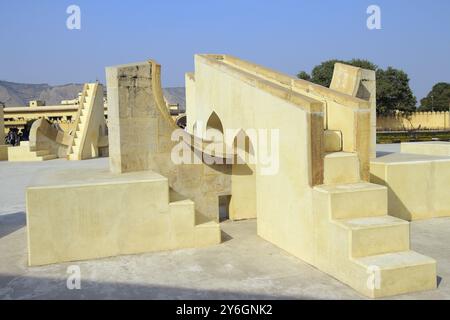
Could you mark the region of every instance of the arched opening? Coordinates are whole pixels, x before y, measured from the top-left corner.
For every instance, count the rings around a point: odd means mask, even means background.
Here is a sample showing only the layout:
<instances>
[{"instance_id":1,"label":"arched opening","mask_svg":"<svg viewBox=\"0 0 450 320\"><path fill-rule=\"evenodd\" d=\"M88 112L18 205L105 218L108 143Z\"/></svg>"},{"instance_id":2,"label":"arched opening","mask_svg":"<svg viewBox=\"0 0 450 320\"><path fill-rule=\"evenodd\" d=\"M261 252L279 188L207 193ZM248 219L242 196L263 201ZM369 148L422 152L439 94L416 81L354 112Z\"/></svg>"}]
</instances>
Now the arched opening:
<instances>
[{"instance_id":1,"label":"arched opening","mask_svg":"<svg viewBox=\"0 0 450 320\"><path fill-rule=\"evenodd\" d=\"M178 117L176 121L176 124L179 128L184 129L186 128L187 123L187 119L186 115L185 115Z\"/></svg>"},{"instance_id":2,"label":"arched opening","mask_svg":"<svg viewBox=\"0 0 450 320\"><path fill-rule=\"evenodd\" d=\"M213 112L208 119L206 126L206 137L209 141L210 140L218 141L218 139L223 139L224 130L223 127L222 123L219 117L216 113L217 112Z\"/></svg>"},{"instance_id":3,"label":"arched opening","mask_svg":"<svg viewBox=\"0 0 450 320\"><path fill-rule=\"evenodd\" d=\"M251 138L241 129L235 137L233 144L233 149L236 154L235 158L231 167L231 197L229 205L229 219L234 220L251 219L257 217L256 198L256 173L255 150Z\"/></svg>"}]
</instances>

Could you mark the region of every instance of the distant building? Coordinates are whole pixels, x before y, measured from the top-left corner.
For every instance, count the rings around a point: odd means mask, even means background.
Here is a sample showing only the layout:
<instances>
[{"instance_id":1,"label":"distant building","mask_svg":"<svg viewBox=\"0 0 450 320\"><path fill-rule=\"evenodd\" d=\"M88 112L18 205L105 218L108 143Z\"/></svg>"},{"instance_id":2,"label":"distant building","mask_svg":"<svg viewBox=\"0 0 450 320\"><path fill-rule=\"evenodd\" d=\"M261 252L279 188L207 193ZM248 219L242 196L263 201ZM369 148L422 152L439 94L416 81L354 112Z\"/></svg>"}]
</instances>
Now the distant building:
<instances>
[{"instance_id":1,"label":"distant building","mask_svg":"<svg viewBox=\"0 0 450 320\"><path fill-rule=\"evenodd\" d=\"M29 102L29 107L34 107L45 106L45 101L39 100L32 100L30 101Z\"/></svg>"},{"instance_id":2,"label":"distant building","mask_svg":"<svg viewBox=\"0 0 450 320\"><path fill-rule=\"evenodd\" d=\"M78 92L78 97L74 99L68 100L63 100L61 101L61 105L78 105L82 94L82 92L80 92L79 94Z\"/></svg>"}]
</instances>

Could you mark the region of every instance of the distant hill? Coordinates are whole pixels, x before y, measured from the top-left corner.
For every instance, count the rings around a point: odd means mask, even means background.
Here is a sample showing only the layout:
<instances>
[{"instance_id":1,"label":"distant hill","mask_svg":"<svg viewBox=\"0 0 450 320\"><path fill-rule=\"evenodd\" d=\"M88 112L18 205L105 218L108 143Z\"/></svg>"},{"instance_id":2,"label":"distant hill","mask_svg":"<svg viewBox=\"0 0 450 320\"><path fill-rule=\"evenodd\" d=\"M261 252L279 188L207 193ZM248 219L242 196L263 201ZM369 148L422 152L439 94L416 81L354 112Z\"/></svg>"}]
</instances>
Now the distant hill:
<instances>
[{"instance_id":1,"label":"distant hill","mask_svg":"<svg viewBox=\"0 0 450 320\"><path fill-rule=\"evenodd\" d=\"M46 102L46 105L56 105L60 104L61 100L68 100L75 99L83 88L83 84L71 84L52 86L45 84L28 84L8 82L0 80L0 101L4 102L7 107L28 106L28 102L31 100L42 100ZM165 99L170 103L179 103L181 112L185 112L185 87L174 87L172 88L163 88Z\"/></svg>"},{"instance_id":2,"label":"distant hill","mask_svg":"<svg viewBox=\"0 0 450 320\"><path fill-rule=\"evenodd\" d=\"M70 84L54 86L51 86L47 84L27 84L8 82L0 80L0 101L4 102L7 107L26 106L30 100L41 100L45 101L47 105L52 105L59 104L63 100L76 98L78 94L83 88L83 84Z\"/></svg>"}]
</instances>

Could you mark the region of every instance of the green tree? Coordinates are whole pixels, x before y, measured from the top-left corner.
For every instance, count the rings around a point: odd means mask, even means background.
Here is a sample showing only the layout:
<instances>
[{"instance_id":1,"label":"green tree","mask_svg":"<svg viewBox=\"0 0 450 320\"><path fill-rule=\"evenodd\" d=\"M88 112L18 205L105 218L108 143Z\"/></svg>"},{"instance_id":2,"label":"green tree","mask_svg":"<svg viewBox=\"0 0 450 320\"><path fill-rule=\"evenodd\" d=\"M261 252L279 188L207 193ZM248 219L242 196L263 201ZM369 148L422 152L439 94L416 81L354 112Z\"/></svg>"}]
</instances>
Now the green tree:
<instances>
[{"instance_id":1,"label":"green tree","mask_svg":"<svg viewBox=\"0 0 450 320\"><path fill-rule=\"evenodd\" d=\"M375 71L378 70L378 66L371 62L367 60L361 59L353 59L344 63L357 67Z\"/></svg>"},{"instance_id":2,"label":"green tree","mask_svg":"<svg viewBox=\"0 0 450 320\"><path fill-rule=\"evenodd\" d=\"M297 78L304 80L311 81L311 77L308 73L304 71L300 71L297 75Z\"/></svg>"},{"instance_id":3,"label":"green tree","mask_svg":"<svg viewBox=\"0 0 450 320\"><path fill-rule=\"evenodd\" d=\"M310 75L304 71L300 72L297 76L298 78L310 81L317 84L328 87L330 86L333 74L334 68L335 63L343 63L366 69L377 70L378 67L374 64L367 60L359 59L353 59L349 61L346 61L335 59L322 62L319 66L314 67Z\"/></svg>"},{"instance_id":4,"label":"green tree","mask_svg":"<svg viewBox=\"0 0 450 320\"><path fill-rule=\"evenodd\" d=\"M409 77L404 71L390 67L389 66L386 70L378 69L376 74L377 84L377 112L380 114L388 114L398 110L407 113L409 113L416 110L416 106L417 100L412 91L409 85Z\"/></svg>"},{"instance_id":5,"label":"green tree","mask_svg":"<svg viewBox=\"0 0 450 320\"><path fill-rule=\"evenodd\" d=\"M420 101L421 107L420 105L420 110L427 111L448 111L450 107L450 83L441 82L434 85L432 89L425 98Z\"/></svg>"},{"instance_id":6,"label":"green tree","mask_svg":"<svg viewBox=\"0 0 450 320\"><path fill-rule=\"evenodd\" d=\"M382 114L386 114L394 112L397 110L408 113L415 110L415 106L417 101L409 86L409 79L407 74L401 70L390 67L384 71L373 63L367 60L361 59L354 59L346 61L334 59L323 62L319 65L313 68L310 78L311 82L327 87L331 84L335 63L343 63L362 68L376 71L377 85L377 113ZM304 72L298 74L298 78L302 73L302 79L307 78L308 73Z\"/></svg>"}]
</instances>

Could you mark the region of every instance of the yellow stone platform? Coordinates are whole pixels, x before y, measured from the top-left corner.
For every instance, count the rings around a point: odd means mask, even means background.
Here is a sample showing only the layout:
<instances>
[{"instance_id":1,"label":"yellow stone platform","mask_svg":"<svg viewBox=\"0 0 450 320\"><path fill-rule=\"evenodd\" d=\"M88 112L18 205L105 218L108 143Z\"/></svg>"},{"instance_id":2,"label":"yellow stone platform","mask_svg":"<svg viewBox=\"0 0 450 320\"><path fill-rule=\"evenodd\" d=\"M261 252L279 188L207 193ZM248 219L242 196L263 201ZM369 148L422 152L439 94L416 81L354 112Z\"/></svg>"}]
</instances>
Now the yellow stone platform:
<instances>
[{"instance_id":1,"label":"yellow stone platform","mask_svg":"<svg viewBox=\"0 0 450 320\"><path fill-rule=\"evenodd\" d=\"M44 172L27 190L27 225L29 249L29 265L34 266L71 261L183 248L206 246L221 243L221 231L218 223L201 219L195 215L194 203L187 199L170 199L168 181L165 177L151 171L122 174L113 174L106 170L87 169L78 171L70 170Z\"/></svg>"},{"instance_id":2,"label":"yellow stone platform","mask_svg":"<svg viewBox=\"0 0 450 320\"><path fill-rule=\"evenodd\" d=\"M19 146L12 147L12 146L8 147L8 160L12 162L33 161L43 161L56 159L58 157L54 154L51 154L49 150L33 150L31 149L28 141L22 141Z\"/></svg>"},{"instance_id":3,"label":"yellow stone platform","mask_svg":"<svg viewBox=\"0 0 450 320\"><path fill-rule=\"evenodd\" d=\"M434 156L450 156L450 142L438 141L432 141L428 142L417 142L401 143L401 152L403 153L418 154Z\"/></svg>"},{"instance_id":4,"label":"yellow stone platform","mask_svg":"<svg viewBox=\"0 0 450 320\"><path fill-rule=\"evenodd\" d=\"M450 157L423 155L417 154L397 153L393 153L371 160L371 182L387 186L388 190L388 208L389 214L408 221L438 217L450 216L450 202L449 198L450 190Z\"/></svg>"}]
</instances>

